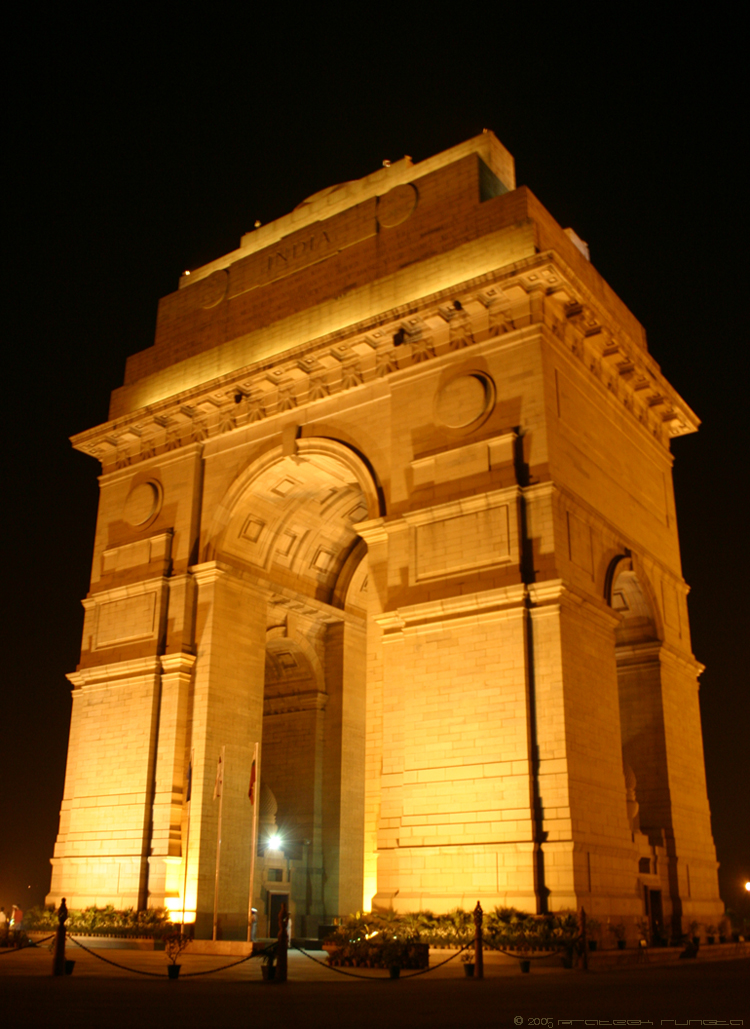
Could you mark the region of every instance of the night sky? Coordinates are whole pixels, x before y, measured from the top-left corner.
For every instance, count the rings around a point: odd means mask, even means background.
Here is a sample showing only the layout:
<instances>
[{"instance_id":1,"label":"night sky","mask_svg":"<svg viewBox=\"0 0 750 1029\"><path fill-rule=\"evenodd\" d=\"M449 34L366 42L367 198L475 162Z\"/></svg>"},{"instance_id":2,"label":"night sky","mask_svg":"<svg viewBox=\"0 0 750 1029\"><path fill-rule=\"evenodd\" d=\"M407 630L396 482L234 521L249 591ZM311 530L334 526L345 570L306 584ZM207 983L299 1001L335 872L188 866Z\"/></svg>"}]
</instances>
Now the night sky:
<instances>
[{"instance_id":1,"label":"night sky","mask_svg":"<svg viewBox=\"0 0 750 1029\"><path fill-rule=\"evenodd\" d=\"M327 185L360 177L408 153L416 162L491 128L515 157L518 185L528 185L563 227L571 226L590 246L593 264L646 327L651 354L703 423L699 433L674 441L677 509L695 655L706 667L700 691L709 795L724 901L750 914L742 884L750 875L748 786L747 557L747 377L746 252L740 226L747 218L743 67L739 26L708 19L633 26L606 7L608 22L580 23L574 10L546 21L541 10L509 16L492 7L456 9L450 19L428 25L399 8L316 7L307 22L283 9L279 15L227 16L231 8L166 7L126 22L125 8L88 8L85 19L69 7L30 9L12 25L6 113L6 303L3 382L6 433L2 457L3 574L0 703L0 905L40 903L49 886L49 865L61 802L71 702L66 674L77 666L96 515L98 463L72 450L67 437L106 420L110 390L121 384L126 356L152 345L158 298L176 289L179 275L235 248L257 218L268 223Z\"/></svg>"}]
</instances>

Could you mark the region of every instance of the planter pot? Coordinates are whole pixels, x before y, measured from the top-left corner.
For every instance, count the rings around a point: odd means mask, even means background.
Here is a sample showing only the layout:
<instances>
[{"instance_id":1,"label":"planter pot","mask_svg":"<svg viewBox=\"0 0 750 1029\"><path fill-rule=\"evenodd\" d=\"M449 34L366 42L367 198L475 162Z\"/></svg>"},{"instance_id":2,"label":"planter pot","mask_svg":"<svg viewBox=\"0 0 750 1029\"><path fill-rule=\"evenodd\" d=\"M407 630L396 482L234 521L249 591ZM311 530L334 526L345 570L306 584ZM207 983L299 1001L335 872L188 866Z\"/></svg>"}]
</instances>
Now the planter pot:
<instances>
[{"instance_id":1,"label":"planter pot","mask_svg":"<svg viewBox=\"0 0 750 1029\"><path fill-rule=\"evenodd\" d=\"M693 936L692 938L692 942L695 947L699 947L700 943L700 937L698 936Z\"/></svg>"},{"instance_id":2,"label":"planter pot","mask_svg":"<svg viewBox=\"0 0 750 1029\"><path fill-rule=\"evenodd\" d=\"M72 975L74 968L75 964L75 960L65 960L65 975Z\"/></svg>"},{"instance_id":3,"label":"planter pot","mask_svg":"<svg viewBox=\"0 0 750 1029\"><path fill-rule=\"evenodd\" d=\"M389 970L390 978L393 979L398 979L400 976L400 966L396 965L392 965Z\"/></svg>"},{"instance_id":4,"label":"planter pot","mask_svg":"<svg viewBox=\"0 0 750 1029\"><path fill-rule=\"evenodd\" d=\"M711 935L707 937L707 944L712 946L715 942L715 937Z\"/></svg>"},{"instance_id":5,"label":"planter pot","mask_svg":"<svg viewBox=\"0 0 750 1029\"><path fill-rule=\"evenodd\" d=\"M262 977L264 981L273 981L275 978L275 966L271 965L261 965L261 969Z\"/></svg>"},{"instance_id":6,"label":"planter pot","mask_svg":"<svg viewBox=\"0 0 750 1029\"><path fill-rule=\"evenodd\" d=\"M617 949L622 950L626 949L626 940L617 940Z\"/></svg>"},{"instance_id":7,"label":"planter pot","mask_svg":"<svg viewBox=\"0 0 750 1029\"><path fill-rule=\"evenodd\" d=\"M463 967L464 967L464 972L466 977L470 978L474 976L474 971L475 967L473 963L465 963Z\"/></svg>"},{"instance_id":8,"label":"planter pot","mask_svg":"<svg viewBox=\"0 0 750 1029\"><path fill-rule=\"evenodd\" d=\"M177 979L182 965L174 964L168 965L168 977L171 979Z\"/></svg>"},{"instance_id":9,"label":"planter pot","mask_svg":"<svg viewBox=\"0 0 750 1029\"><path fill-rule=\"evenodd\" d=\"M573 960L572 956L568 955L563 955L561 958L562 967L566 969L573 969Z\"/></svg>"},{"instance_id":10,"label":"planter pot","mask_svg":"<svg viewBox=\"0 0 750 1029\"><path fill-rule=\"evenodd\" d=\"M530 973L530 960L519 960L520 969L522 973Z\"/></svg>"},{"instance_id":11,"label":"planter pot","mask_svg":"<svg viewBox=\"0 0 750 1029\"><path fill-rule=\"evenodd\" d=\"M728 938L724 935L720 935L719 938L719 942L722 943L726 943Z\"/></svg>"},{"instance_id":12,"label":"planter pot","mask_svg":"<svg viewBox=\"0 0 750 1029\"><path fill-rule=\"evenodd\" d=\"M588 946L590 951L595 951L597 950L598 942L597 940L589 940L588 942Z\"/></svg>"}]
</instances>

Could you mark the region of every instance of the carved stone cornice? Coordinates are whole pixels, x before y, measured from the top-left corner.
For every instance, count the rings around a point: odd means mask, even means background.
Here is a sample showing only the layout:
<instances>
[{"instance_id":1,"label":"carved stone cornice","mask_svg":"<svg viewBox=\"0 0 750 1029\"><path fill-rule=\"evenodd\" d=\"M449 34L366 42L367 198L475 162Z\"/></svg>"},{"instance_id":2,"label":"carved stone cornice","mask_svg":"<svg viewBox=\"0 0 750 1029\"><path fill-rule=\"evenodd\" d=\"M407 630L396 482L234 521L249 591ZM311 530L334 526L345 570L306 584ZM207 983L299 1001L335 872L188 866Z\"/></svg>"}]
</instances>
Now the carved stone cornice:
<instances>
[{"instance_id":1,"label":"carved stone cornice","mask_svg":"<svg viewBox=\"0 0 750 1029\"><path fill-rule=\"evenodd\" d=\"M522 584L464 595L457 595L439 600L408 605L374 616L374 620L380 625L386 639L411 631L415 632L433 629L445 622L465 618L489 617L495 620L516 616L522 611L527 588Z\"/></svg>"},{"instance_id":2,"label":"carved stone cornice","mask_svg":"<svg viewBox=\"0 0 750 1029\"><path fill-rule=\"evenodd\" d=\"M372 382L417 369L428 361L496 338L504 344L530 326L545 324L563 347L656 438L665 445L669 437L697 430L699 420L662 375L658 365L641 345L611 323L607 311L556 253L550 251L483 274L453 288L420 298L411 305L393 309L371 319L248 366L72 437L73 447L99 459L107 473L238 430L300 406L317 403L334 394L362 388Z\"/></svg>"},{"instance_id":3,"label":"carved stone cornice","mask_svg":"<svg viewBox=\"0 0 750 1029\"><path fill-rule=\"evenodd\" d=\"M197 657L186 652L177 652L168 654L162 655L160 659L162 671L164 675L173 675L178 674L190 676Z\"/></svg>"},{"instance_id":4,"label":"carved stone cornice","mask_svg":"<svg viewBox=\"0 0 750 1029\"><path fill-rule=\"evenodd\" d=\"M125 686L140 681L152 681L158 678L160 673L160 658L155 656L144 657L113 663L80 668L75 672L67 673L66 677L77 690L84 688L108 688Z\"/></svg>"},{"instance_id":5,"label":"carved stone cornice","mask_svg":"<svg viewBox=\"0 0 750 1029\"><path fill-rule=\"evenodd\" d=\"M549 614L555 614L564 607L571 611L585 611L586 617L591 620L591 624L608 633L613 631L620 623L620 616L608 605L604 599L583 591L563 579L553 579L530 584L528 588L532 618L537 619L542 618Z\"/></svg>"}]
</instances>

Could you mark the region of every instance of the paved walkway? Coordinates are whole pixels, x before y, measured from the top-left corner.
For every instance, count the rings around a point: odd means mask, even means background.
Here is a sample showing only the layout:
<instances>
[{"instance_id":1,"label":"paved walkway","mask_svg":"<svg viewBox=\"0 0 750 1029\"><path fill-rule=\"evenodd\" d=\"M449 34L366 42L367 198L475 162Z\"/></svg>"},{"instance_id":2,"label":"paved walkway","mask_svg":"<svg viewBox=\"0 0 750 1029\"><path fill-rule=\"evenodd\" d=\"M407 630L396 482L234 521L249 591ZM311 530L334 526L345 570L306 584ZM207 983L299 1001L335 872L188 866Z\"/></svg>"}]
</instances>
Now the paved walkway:
<instances>
[{"instance_id":1,"label":"paved walkway","mask_svg":"<svg viewBox=\"0 0 750 1029\"><path fill-rule=\"evenodd\" d=\"M366 978L343 976L291 952L287 984L263 984L258 959L208 975L182 978L183 974L216 968L229 962L209 956L183 954L181 979L168 981L164 953L109 950L102 955L131 969L157 973L153 978L115 967L70 945L67 957L77 960L72 977L51 977L51 956L46 947L0 955L0 1006L9 1026L116 1029L120 1027L214 1029L263 1026L279 1022L289 1029L347 1026L357 1029L397 1027L515 1027L520 1025L556 1029L571 1019L594 1019L608 1023L617 1018L658 1026L694 1019L711 1019L750 1025L747 984L750 980L749 959L588 972L533 966L531 974L522 974L517 965L500 965L489 955L484 982L465 979L460 959L424 975L392 981L381 971L355 970ZM432 952L433 965L446 952ZM573 1029L583 1029L583 1021L576 1022Z\"/></svg>"}]
</instances>

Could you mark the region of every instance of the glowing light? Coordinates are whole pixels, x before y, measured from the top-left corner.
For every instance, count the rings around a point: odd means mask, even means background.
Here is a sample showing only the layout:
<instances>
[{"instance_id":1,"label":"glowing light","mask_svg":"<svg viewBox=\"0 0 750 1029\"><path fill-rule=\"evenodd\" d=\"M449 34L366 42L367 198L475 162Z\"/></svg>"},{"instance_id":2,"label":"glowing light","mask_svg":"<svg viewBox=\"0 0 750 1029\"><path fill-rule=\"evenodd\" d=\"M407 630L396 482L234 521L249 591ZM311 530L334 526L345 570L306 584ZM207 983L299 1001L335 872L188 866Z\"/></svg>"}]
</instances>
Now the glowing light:
<instances>
[{"instance_id":1,"label":"glowing light","mask_svg":"<svg viewBox=\"0 0 750 1029\"><path fill-rule=\"evenodd\" d=\"M279 835L274 835L269 838L268 845L270 849L275 850L280 849L281 843L281 839Z\"/></svg>"},{"instance_id":2,"label":"glowing light","mask_svg":"<svg viewBox=\"0 0 750 1029\"><path fill-rule=\"evenodd\" d=\"M191 924L195 922L197 912L194 910L183 910L181 908L174 910L170 909L170 919L173 924L180 923Z\"/></svg>"},{"instance_id":3,"label":"glowing light","mask_svg":"<svg viewBox=\"0 0 750 1029\"><path fill-rule=\"evenodd\" d=\"M745 890L750 892L750 881L749 881L745 883Z\"/></svg>"}]
</instances>

